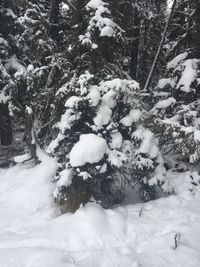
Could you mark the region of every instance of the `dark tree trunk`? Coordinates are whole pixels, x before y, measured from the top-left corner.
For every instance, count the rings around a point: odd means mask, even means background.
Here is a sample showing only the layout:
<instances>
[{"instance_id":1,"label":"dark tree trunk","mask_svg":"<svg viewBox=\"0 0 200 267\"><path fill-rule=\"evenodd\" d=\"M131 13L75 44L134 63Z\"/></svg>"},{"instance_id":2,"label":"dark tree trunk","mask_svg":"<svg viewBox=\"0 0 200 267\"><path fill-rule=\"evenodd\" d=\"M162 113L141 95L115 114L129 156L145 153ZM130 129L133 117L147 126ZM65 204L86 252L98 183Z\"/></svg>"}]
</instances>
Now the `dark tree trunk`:
<instances>
[{"instance_id":1,"label":"dark tree trunk","mask_svg":"<svg viewBox=\"0 0 200 267\"><path fill-rule=\"evenodd\" d=\"M59 12L60 12L59 8L60 0L52 0L51 3L50 13L49 16L49 20L51 24L50 29L50 34L53 39L57 39L58 37L59 27L58 29L59 17Z\"/></svg>"},{"instance_id":2,"label":"dark tree trunk","mask_svg":"<svg viewBox=\"0 0 200 267\"><path fill-rule=\"evenodd\" d=\"M148 74L148 65L149 67L148 60L149 56L148 53L147 48L148 32L149 34L148 28L148 24L147 26L148 21L145 19L143 19L142 32L142 44L139 52L140 56L139 61L139 70L138 77L137 77L140 83L141 87L143 87L145 82L145 80Z\"/></svg>"},{"instance_id":3,"label":"dark tree trunk","mask_svg":"<svg viewBox=\"0 0 200 267\"><path fill-rule=\"evenodd\" d=\"M135 8L134 13L134 22L133 37L132 35L133 40L132 44L131 55L130 74L130 75L133 79L137 79L138 60L139 49L139 45L140 29L140 21L139 12L137 8Z\"/></svg>"},{"instance_id":4,"label":"dark tree trunk","mask_svg":"<svg viewBox=\"0 0 200 267\"><path fill-rule=\"evenodd\" d=\"M9 113L8 105L6 104L2 104L1 102L0 107L0 141L1 145L6 146L8 146L12 144L12 130L11 121Z\"/></svg>"},{"instance_id":5,"label":"dark tree trunk","mask_svg":"<svg viewBox=\"0 0 200 267\"><path fill-rule=\"evenodd\" d=\"M59 6L60 0L52 0L51 3L50 13L49 18L50 22L54 24L58 24L59 18Z\"/></svg>"}]
</instances>

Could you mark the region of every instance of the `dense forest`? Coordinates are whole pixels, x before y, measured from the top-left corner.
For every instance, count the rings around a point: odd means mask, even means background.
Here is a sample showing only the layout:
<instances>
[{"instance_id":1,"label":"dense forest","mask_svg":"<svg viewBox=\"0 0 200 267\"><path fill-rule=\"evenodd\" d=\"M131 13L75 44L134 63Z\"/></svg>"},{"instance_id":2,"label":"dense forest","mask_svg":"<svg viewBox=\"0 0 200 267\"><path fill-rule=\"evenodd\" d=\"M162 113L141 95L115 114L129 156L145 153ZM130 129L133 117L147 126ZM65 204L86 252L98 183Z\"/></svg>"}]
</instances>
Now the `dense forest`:
<instances>
[{"instance_id":1,"label":"dense forest","mask_svg":"<svg viewBox=\"0 0 200 267\"><path fill-rule=\"evenodd\" d=\"M64 0L0 0L0 167L6 168L17 163L15 157L21 155L21 165L30 162L37 166L40 162L37 150L42 150L58 160L57 172L51 182L55 184L54 199L63 212L77 210L81 204L85 204L92 199L106 208L121 203L130 189L136 194L139 200L145 202L173 192L171 181L172 174L190 172L191 185L197 185L199 181L200 133L200 2L196 0L174 0L172 4L165 0Z\"/></svg>"}]
</instances>

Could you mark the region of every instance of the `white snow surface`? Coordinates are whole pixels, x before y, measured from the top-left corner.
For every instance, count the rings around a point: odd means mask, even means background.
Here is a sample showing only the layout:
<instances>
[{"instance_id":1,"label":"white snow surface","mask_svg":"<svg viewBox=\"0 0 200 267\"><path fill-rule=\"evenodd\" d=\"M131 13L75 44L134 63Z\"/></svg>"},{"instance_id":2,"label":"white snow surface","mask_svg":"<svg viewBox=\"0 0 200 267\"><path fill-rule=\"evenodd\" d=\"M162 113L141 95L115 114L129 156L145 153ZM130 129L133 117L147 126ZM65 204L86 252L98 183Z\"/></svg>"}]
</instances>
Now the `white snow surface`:
<instances>
[{"instance_id":1,"label":"white snow surface","mask_svg":"<svg viewBox=\"0 0 200 267\"><path fill-rule=\"evenodd\" d=\"M107 151L108 147L105 139L96 135L91 133L92 134L83 134L80 136L80 140L75 144L70 153L70 163L72 167L76 167L85 165L87 163L98 163L103 157Z\"/></svg>"},{"instance_id":2,"label":"white snow surface","mask_svg":"<svg viewBox=\"0 0 200 267\"><path fill-rule=\"evenodd\" d=\"M54 205L52 194L54 185L50 182L56 171L57 164L55 160L45 155L40 155L42 163L34 167L30 165L20 165L7 169L0 169L0 267L7 267L134 267L200 267L200 191L197 186L195 191L191 192L183 186L176 196L174 195L144 204L129 204L111 209L104 210L99 205L92 203L80 208L74 215L69 213L60 216ZM187 177L176 176L184 182ZM175 250L175 237L177 241L177 247ZM173 182L174 186L179 183Z\"/></svg>"}]
</instances>

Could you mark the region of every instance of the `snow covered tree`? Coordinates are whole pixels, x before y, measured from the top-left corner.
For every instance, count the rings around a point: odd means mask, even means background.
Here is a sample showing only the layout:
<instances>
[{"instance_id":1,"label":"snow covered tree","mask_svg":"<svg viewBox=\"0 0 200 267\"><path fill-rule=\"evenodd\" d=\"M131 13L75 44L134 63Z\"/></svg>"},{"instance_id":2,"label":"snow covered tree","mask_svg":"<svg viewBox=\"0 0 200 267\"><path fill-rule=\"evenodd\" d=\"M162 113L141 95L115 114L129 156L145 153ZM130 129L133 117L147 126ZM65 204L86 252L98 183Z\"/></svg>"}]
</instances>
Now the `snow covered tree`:
<instances>
[{"instance_id":1,"label":"snow covered tree","mask_svg":"<svg viewBox=\"0 0 200 267\"><path fill-rule=\"evenodd\" d=\"M18 103L18 84L21 78L24 74L24 68L19 61L18 52L19 52L18 45L19 37L18 32L20 28L17 19L17 15L18 9L14 1L2 1L0 5L0 69L0 121L1 127L0 131L1 139L1 144L6 146L12 144L12 133L11 118Z\"/></svg>"},{"instance_id":2,"label":"snow covered tree","mask_svg":"<svg viewBox=\"0 0 200 267\"><path fill-rule=\"evenodd\" d=\"M15 85L10 76L5 69L2 63L0 63L0 111L0 144L4 146L10 145L12 142L12 129L10 116L9 111L9 104L12 92L15 88Z\"/></svg>"},{"instance_id":3,"label":"snow covered tree","mask_svg":"<svg viewBox=\"0 0 200 267\"><path fill-rule=\"evenodd\" d=\"M182 1L177 1L176 9L175 10L170 29L169 28L168 39L168 45L167 45L169 49L168 56L168 60L185 51L186 49L191 48L195 49L195 50L199 51L199 44L200 37L199 39L200 25L199 13L200 11L200 5L199 1L193 0L190 1L186 0L180 0Z\"/></svg>"},{"instance_id":4,"label":"snow covered tree","mask_svg":"<svg viewBox=\"0 0 200 267\"><path fill-rule=\"evenodd\" d=\"M157 89L154 96L160 98L160 101L156 104L152 110L152 114L158 117L153 123L154 129L160 137L160 142L165 148L167 152L172 152L180 157L184 161L194 163L199 159L199 140L198 136L199 126L199 94L200 52L198 42L198 34L200 29L199 18L197 14L199 11L200 6L198 1L178 1L177 7L175 11L168 36L171 42L171 50L169 50L169 55L179 52L179 54L167 64L166 78L160 80L158 83Z\"/></svg>"},{"instance_id":5,"label":"snow covered tree","mask_svg":"<svg viewBox=\"0 0 200 267\"><path fill-rule=\"evenodd\" d=\"M66 49L62 49L66 44L64 39L61 43L59 39L63 37L63 32L61 35L58 28L63 21L61 17L61 9L59 1L52 1L51 5L49 5L49 1L39 0L41 1L29 2L25 3L19 19L22 30L20 41L20 46L22 49L23 61L25 62L27 69L24 84L24 91L23 98L20 103L23 103L23 111L25 111L25 105L32 107L35 119L34 124L39 143L42 147L52 138L52 125L54 122L56 114L53 103L55 93L62 84L62 78L66 79L67 73L69 68L68 64L67 53L65 56Z\"/></svg>"},{"instance_id":6,"label":"snow covered tree","mask_svg":"<svg viewBox=\"0 0 200 267\"><path fill-rule=\"evenodd\" d=\"M158 84L156 96L162 99L153 107L151 113L157 117L153 122L155 132L159 135L160 143L166 152L174 154L180 159L185 162L194 163L198 161L200 156L199 137L199 118L200 114L199 95L199 84L200 62L199 56L195 53L191 51L187 51L175 57L172 61L168 63L166 72L167 78L161 79Z\"/></svg>"},{"instance_id":7,"label":"snow covered tree","mask_svg":"<svg viewBox=\"0 0 200 267\"><path fill-rule=\"evenodd\" d=\"M72 58L75 68L72 72L71 80L63 84L56 94L56 103L63 111L60 121L56 122L54 127L57 134L46 151L57 156L60 163L58 174L55 178L57 185L55 193L55 199L63 211L75 211L80 205L89 201L91 197L100 202L103 207L107 207L121 201L124 196L124 183L128 184L138 188L140 196L143 200L154 199L156 194L154 185L163 180L164 172L162 158L158 150L156 142L152 133L141 126L142 116L141 102L139 96L139 85L133 80L124 79L128 76L123 70L123 63L120 59L120 55L123 55L123 31L114 21L112 17L112 6L102 1L91 0L86 2L85 9L81 10L82 24L76 24L79 43L69 45L73 56L79 47L79 57Z\"/></svg>"},{"instance_id":8,"label":"snow covered tree","mask_svg":"<svg viewBox=\"0 0 200 267\"><path fill-rule=\"evenodd\" d=\"M151 132L141 126L139 127L142 114L140 107L140 103L137 97L138 91L138 85L135 81L131 81L118 79L103 81L98 84L94 83L94 76L87 72L78 78L74 78L67 86L71 89L72 96L65 102L66 112L62 115L61 120L56 126L59 130L58 135L48 148L48 153L53 153L60 154L61 167L58 176L57 188L55 192L55 199L62 207L63 211L74 211L83 203L87 202L92 196L102 204L102 206L107 207L122 200L123 196L123 186L126 182L138 188L140 195L143 200L147 200L155 198L155 192L153 185L164 179L164 169L161 155L159 153L156 142ZM57 93L64 94L63 88Z\"/></svg>"}]
</instances>

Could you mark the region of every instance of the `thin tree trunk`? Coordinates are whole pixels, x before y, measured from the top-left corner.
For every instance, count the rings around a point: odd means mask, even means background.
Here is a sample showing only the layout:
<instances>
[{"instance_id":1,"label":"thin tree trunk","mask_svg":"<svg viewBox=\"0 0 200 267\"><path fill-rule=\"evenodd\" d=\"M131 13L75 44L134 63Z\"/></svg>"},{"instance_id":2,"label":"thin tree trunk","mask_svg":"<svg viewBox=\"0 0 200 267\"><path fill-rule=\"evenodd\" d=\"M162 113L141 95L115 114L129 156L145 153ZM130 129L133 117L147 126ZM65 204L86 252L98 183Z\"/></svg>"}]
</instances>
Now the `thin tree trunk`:
<instances>
[{"instance_id":1,"label":"thin tree trunk","mask_svg":"<svg viewBox=\"0 0 200 267\"><path fill-rule=\"evenodd\" d=\"M25 113L26 117L25 126L25 140L29 149L31 156L31 158L37 161L38 159L36 151L36 138L33 125L33 113L31 108L27 107Z\"/></svg>"},{"instance_id":2,"label":"thin tree trunk","mask_svg":"<svg viewBox=\"0 0 200 267\"><path fill-rule=\"evenodd\" d=\"M144 91L148 91L154 74L160 54L161 51L163 47L166 36L171 20L172 19L176 4L177 0L174 0L169 17L167 23L166 23L164 31L161 39L160 44L157 51L156 55L149 74L144 87Z\"/></svg>"},{"instance_id":3,"label":"thin tree trunk","mask_svg":"<svg viewBox=\"0 0 200 267\"><path fill-rule=\"evenodd\" d=\"M137 8L135 8L134 17L135 15L134 22L134 26L133 37L134 39L132 43L131 56L130 74L130 75L133 79L137 79L138 60L139 46L140 28L140 20L139 13Z\"/></svg>"},{"instance_id":4,"label":"thin tree trunk","mask_svg":"<svg viewBox=\"0 0 200 267\"><path fill-rule=\"evenodd\" d=\"M51 5L49 19L51 23L56 24L58 23L59 11L59 6L60 0L53 0L51 1Z\"/></svg>"},{"instance_id":5,"label":"thin tree trunk","mask_svg":"<svg viewBox=\"0 0 200 267\"><path fill-rule=\"evenodd\" d=\"M53 37L51 38L57 39L58 37L59 28L58 30L59 15L59 11L60 13L59 8L60 0L52 0L51 3L51 5L49 17L50 24L51 22L50 35Z\"/></svg>"}]
</instances>

